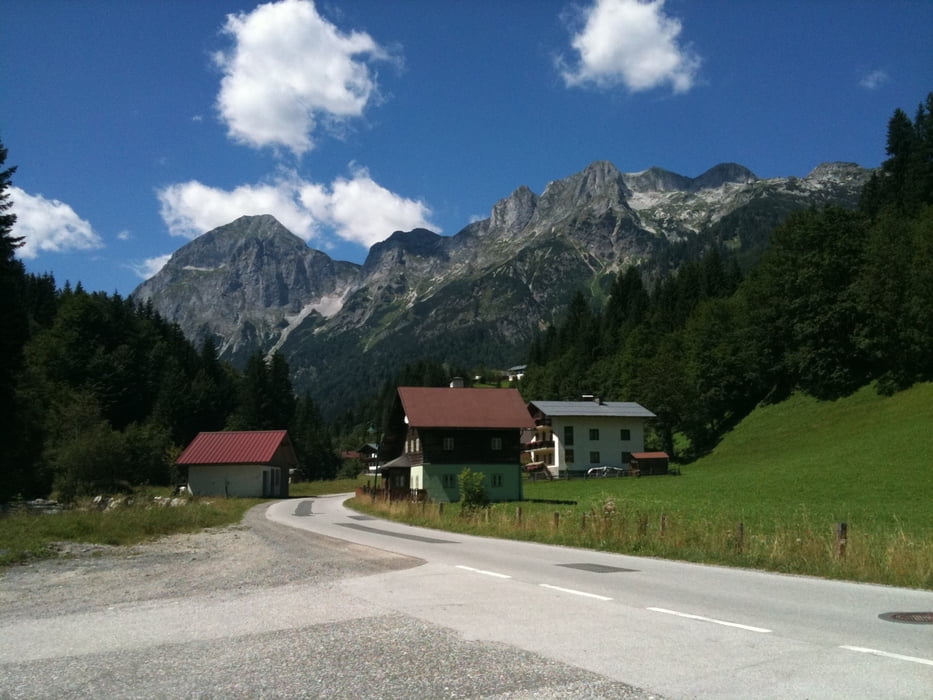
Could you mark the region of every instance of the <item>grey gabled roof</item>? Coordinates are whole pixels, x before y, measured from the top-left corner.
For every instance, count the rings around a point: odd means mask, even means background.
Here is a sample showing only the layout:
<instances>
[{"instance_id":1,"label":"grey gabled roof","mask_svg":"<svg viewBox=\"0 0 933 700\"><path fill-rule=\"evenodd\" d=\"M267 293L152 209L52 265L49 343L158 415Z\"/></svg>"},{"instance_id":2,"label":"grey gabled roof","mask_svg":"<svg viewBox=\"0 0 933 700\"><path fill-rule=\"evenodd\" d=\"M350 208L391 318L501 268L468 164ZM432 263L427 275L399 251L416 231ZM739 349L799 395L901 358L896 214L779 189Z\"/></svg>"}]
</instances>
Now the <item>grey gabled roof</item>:
<instances>
[{"instance_id":1,"label":"grey gabled roof","mask_svg":"<svg viewBox=\"0 0 933 700\"><path fill-rule=\"evenodd\" d=\"M654 414L636 402L619 402L573 401L531 401L530 406L547 416L593 416L616 417L649 418L656 418Z\"/></svg>"}]
</instances>

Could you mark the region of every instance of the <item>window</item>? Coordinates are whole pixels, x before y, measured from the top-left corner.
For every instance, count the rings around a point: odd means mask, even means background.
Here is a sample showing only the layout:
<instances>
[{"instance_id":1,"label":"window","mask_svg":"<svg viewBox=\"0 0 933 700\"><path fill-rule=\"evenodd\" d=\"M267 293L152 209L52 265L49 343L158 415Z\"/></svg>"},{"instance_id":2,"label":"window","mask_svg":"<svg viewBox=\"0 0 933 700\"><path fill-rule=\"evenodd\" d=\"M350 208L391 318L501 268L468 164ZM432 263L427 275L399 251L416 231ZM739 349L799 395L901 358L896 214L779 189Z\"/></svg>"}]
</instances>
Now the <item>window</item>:
<instances>
[{"instance_id":1,"label":"window","mask_svg":"<svg viewBox=\"0 0 933 700\"><path fill-rule=\"evenodd\" d=\"M493 437L491 440L491 449L494 451L502 451L502 437Z\"/></svg>"},{"instance_id":2,"label":"window","mask_svg":"<svg viewBox=\"0 0 933 700\"><path fill-rule=\"evenodd\" d=\"M631 433L630 429L624 428L620 430L620 437L622 441L627 441L631 440Z\"/></svg>"},{"instance_id":3,"label":"window","mask_svg":"<svg viewBox=\"0 0 933 700\"><path fill-rule=\"evenodd\" d=\"M599 428L589 428L589 441L599 441Z\"/></svg>"},{"instance_id":4,"label":"window","mask_svg":"<svg viewBox=\"0 0 933 700\"><path fill-rule=\"evenodd\" d=\"M573 449L566 449L565 452L565 461L569 464L575 463L575 453Z\"/></svg>"},{"instance_id":5,"label":"window","mask_svg":"<svg viewBox=\"0 0 933 700\"><path fill-rule=\"evenodd\" d=\"M454 438L450 437L444 437L443 440L443 451L454 451Z\"/></svg>"},{"instance_id":6,"label":"window","mask_svg":"<svg viewBox=\"0 0 933 700\"><path fill-rule=\"evenodd\" d=\"M501 474L491 474L491 483L493 487L502 487L503 483L503 478Z\"/></svg>"},{"instance_id":7,"label":"window","mask_svg":"<svg viewBox=\"0 0 933 700\"><path fill-rule=\"evenodd\" d=\"M564 426L564 442L566 446L572 446L574 443L574 426Z\"/></svg>"},{"instance_id":8,"label":"window","mask_svg":"<svg viewBox=\"0 0 933 700\"><path fill-rule=\"evenodd\" d=\"M596 464L601 461L600 456L600 451L591 451L590 454L590 460L589 458L590 463Z\"/></svg>"},{"instance_id":9,"label":"window","mask_svg":"<svg viewBox=\"0 0 933 700\"><path fill-rule=\"evenodd\" d=\"M456 487L456 475L452 474L444 474L442 477L442 484L444 488L452 488Z\"/></svg>"}]
</instances>

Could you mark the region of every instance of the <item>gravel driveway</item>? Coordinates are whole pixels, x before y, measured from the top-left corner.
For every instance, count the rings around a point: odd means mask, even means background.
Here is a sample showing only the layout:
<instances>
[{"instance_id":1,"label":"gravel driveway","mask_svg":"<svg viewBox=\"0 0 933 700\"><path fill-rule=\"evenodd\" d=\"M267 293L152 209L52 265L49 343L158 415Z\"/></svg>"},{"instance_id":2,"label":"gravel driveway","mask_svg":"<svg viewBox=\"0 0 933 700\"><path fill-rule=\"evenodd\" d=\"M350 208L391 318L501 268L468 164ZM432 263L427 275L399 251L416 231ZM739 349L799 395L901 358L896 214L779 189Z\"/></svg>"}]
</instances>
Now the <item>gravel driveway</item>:
<instances>
[{"instance_id":1,"label":"gravel driveway","mask_svg":"<svg viewBox=\"0 0 933 700\"><path fill-rule=\"evenodd\" d=\"M644 698L653 696L579 669L503 645L464 640L450 630L383 608L376 589L371 600L358 600L340 589L340 580L418 566L420 561L317 536L268 522L262 505L248 512L241 525L172 537L127 548L75 545L63 546L63 557L10 568L0 572L0 698L73 697L150 697L503 698Z\"/></svg>"}]
</instances>

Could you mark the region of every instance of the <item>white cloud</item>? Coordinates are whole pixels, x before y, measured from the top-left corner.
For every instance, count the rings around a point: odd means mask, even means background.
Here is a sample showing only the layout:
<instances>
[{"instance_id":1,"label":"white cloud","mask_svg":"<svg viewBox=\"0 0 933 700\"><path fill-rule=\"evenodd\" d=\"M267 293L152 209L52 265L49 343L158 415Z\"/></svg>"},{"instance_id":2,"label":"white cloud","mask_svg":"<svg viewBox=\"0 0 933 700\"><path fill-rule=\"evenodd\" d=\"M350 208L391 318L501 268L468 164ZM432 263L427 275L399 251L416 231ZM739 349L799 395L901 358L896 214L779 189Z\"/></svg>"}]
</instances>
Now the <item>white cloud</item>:
<instances>
[{"instance_id":1,"label":"white cloud","mask_svg":"<svg viewBox=\"0 0 933 700\"><path fill-rule=\"evenodd\" d=\"M270 184L243 185L231 191L211 187L196 181L174 184L159 191L160 213L171 235L192 238L245 215L271 214L294 233L308 241L314 238L317 232L315 219L295 200L298 186L293 178L284 178Z\"/></svg>"},{"instance_id":2,"label":"white cloud","mask_svg":"<svg viewBox=\"0 0 933 700\"><path fill-rule=\"evenodd\" d=\"M12 186L10 192L13 211L17 218L11 235L25 238L24 245L17 250L18 257L34 260L41 252L63 252L96 249L104 246L103 240L93 229L89 222L80 218L70 206L58 200L47 199L40 195L30 195L18 187Z\"/></svg>"},{"instance_id":3,"label":"white cloud","mask_svg":"<svg viewBox=\"0 0 933 700\"><path fill-rule=\"evenodd\" d=\"M121 241L128 241L132 239L132 233L128 230L121 230L116 234L116 238Z\"/></svg>"},{"instance_id":4,"label":"white cloud","mask_svg":"<svg viewBox=\"0 0 933 700\"><path fill-rule=\"evenodd\" d=\"M146 280L152 277L161 270L171 257L172 254L167 254L148 258L140 262L131 263L127 266L136 273L141 279Z\"/></svg>"},{"instance_id":5,"label":"white cloud","mask_svg":"<svg viewBox=\"0 0 933 700\"><path fill-rule=\"evenodd\" d=\"M232 139L254 147L282 146L300 155L314 147L312 136L320 121L360 116L367 104L377 93L376 83L367 64L356 58L385 59L388 54L365 32L344 33L319 15L313 3L308 0L284 0L259 6L251 12L228 15L223 31L234 39L233 49L215 54L215 61L224 73L216 105Z\"/></svg>"},{"instance_id":6,"label":"white cloud","mask_svg":"<svg viewBox=\"0 0 933 700\"><path fill-rule=\"evenodd\" d=\"M431 209L423 202L402 197L377 184L365 169L355 169L349 178L338 178L329 186L303 180L294 173L283 174L275 182L241 186L229 191L211 187L196 181L174 184L159 191L160 213L172 235L192 238L244 215L272 214L287 228L306 241L317 240L319 245L327 245L326 235L331 232L341 239L367 247L386 238L395 231L423 227L439 231L430 221Z\"/></svg>"},{"instance_id":7,"label":"white cloud","mask_svg":"<svg viewBox=\"0 0 933 700\"><path fill-rule=\"evenodd\" d=\"M889 76L884 70L876 69L864 75L860 80L859 85L864 88L870 90L874 90L879 88L889 80Z\"/></svg>"},{"instance_id":8,"label":"white cloud","mask_svg":"<svg viewBox=\"0 0 933 700\"><path fill-rule=\"evenodd\" d=\"M368 247L382 240L395 231L416 228L431 228L432 224L428 220L430 211L423 202L404 198L386 189L374 181L365 169L357 169L351 178L338 178L333 182L329 191L318 185L310 185L302 189L300 199L319 219L334 227L336 233L340 238Z\"/></svg>"},{"instance_id":9,"label":"white cloud","mask_svg":"<svg viewBox=\"0 0 933 700\"><path fill-rule=\"evenodd\" d=\"M621 84L632 92L646 91L669 83L675 93L683 93L691 89L695 83L701 60L689 46L684 47L678 41L682 28L680 20L664 14L664 0L645 2L638 0L595 0L594 4L583 11L580 17L582 28L572 38L571 43L577 54L575 65L568 66L562 58L558 63L566 86L594 85L601 88L610 88Z\"/></svg>"}]
</instances>

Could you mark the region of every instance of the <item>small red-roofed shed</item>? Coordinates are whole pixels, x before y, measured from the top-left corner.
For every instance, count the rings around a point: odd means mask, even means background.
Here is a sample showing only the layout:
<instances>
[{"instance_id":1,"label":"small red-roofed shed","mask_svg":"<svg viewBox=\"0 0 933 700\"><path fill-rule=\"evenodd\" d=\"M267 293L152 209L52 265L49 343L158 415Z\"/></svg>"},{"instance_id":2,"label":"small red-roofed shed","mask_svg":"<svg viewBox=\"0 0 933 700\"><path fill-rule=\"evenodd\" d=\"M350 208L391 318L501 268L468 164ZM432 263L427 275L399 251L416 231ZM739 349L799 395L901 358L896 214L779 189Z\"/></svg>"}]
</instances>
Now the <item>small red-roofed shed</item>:
<instances>
[{"instance_id":1,"label":"small red-roofed shed","mask_svg":"<svg viewBox=\"0 0 933 700\"><path fill-rule=\"evenodd\" d=\"M194 495L201 495L236 497L288 497L289 470L298 467L298 461L287 431L283 430L200 432L176 460L178 466L187 468L189 488Z\"/></svg>"},{"instance_id":2,"label":"small red-roofed shed","mask_svg":"<svg viewBox=\"0 0 933 700\"><path fill-rule=\"evenodd\" d=\"M638 452L631 455L631 470L637 470L642 475L652 475L667 474L669 471L669 455L665 452Z\"/></svg>"}]
</instances>

